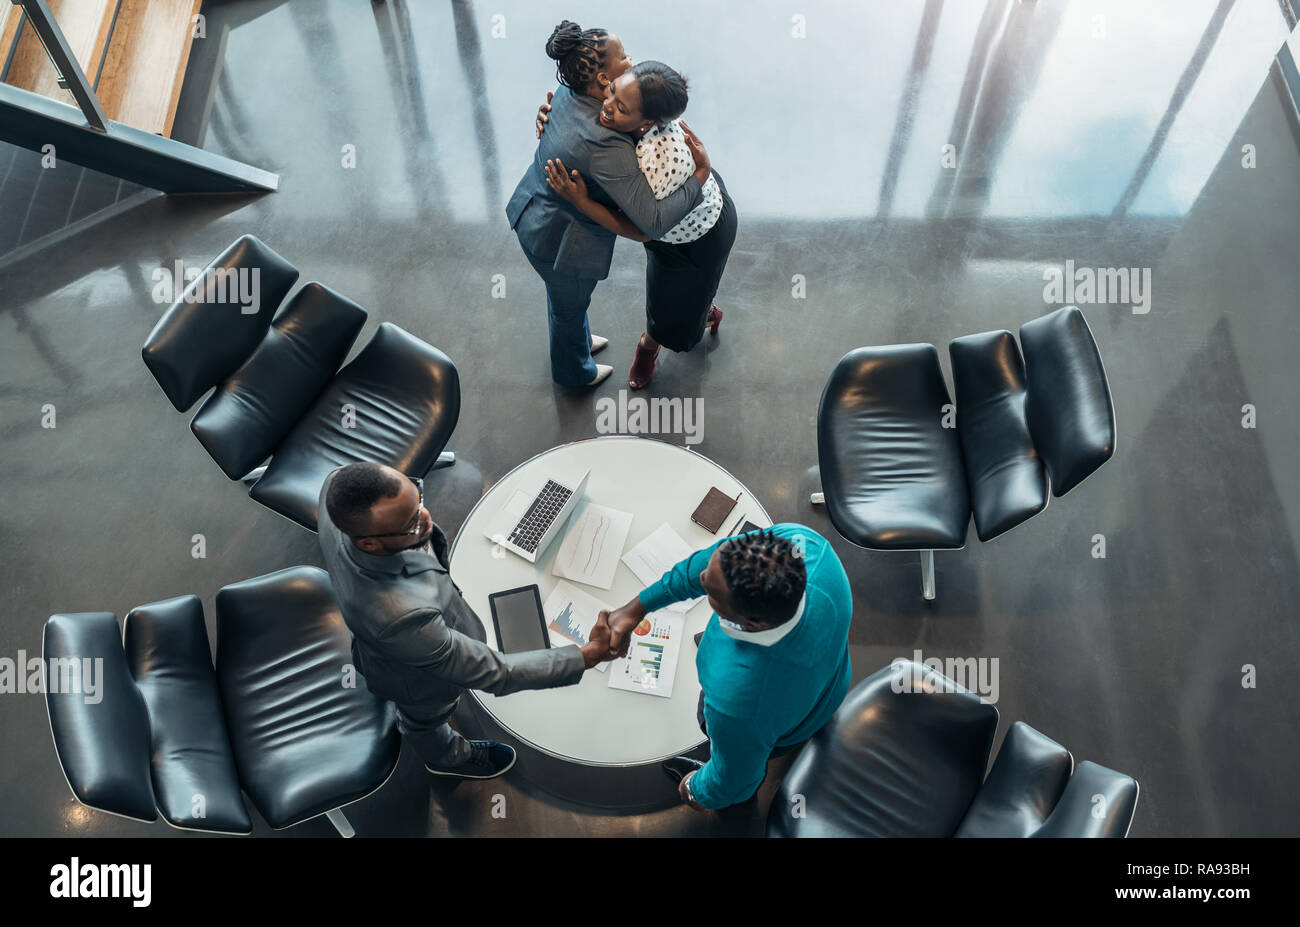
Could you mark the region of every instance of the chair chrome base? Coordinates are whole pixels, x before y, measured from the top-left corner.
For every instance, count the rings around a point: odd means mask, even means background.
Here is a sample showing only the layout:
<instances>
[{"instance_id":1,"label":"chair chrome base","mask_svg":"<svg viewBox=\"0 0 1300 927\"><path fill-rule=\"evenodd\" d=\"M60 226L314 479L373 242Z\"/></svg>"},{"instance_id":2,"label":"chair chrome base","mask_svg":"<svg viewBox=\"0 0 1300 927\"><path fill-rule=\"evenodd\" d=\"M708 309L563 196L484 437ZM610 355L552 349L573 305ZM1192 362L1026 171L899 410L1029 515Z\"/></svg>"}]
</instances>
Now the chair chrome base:
<instances>
[{"instance_id":1,"label":"chair chrome base","mask_svg":"<svg viewBox=\"0 0 1300 927\"><path fill-rule=\"evenodd\" d=\"M351 838L355 836L355 831L341 809L333 809L326 813L327 818L343 838Z\"/></svg>"},{"instance_id":2,"label":"chair chrome base","mask_svg":"<svg viewBox=\"0 0 1300 927\"><path fill-rule=\"evenodd\" d=\"M241 478L241 482L249 483L253 483L260 479L267 469L266 464L255 468Z\"/></svg>"},{"instance_id":3,"label":"chair chrome base","mask_svg":"<svg viewBox=\"0 0 1300 927\"><path fill-rule=\"evenodd\" d=\"M810 503L814 505L821 505L825 503L825 496L823 492L813 492L810 497Z\"/></svg>"},{"instance_id":4,"label":"chair chrome base","mask_svg":"<svg viewBox=\"0 0 1300 927\"><path fill-rule=\"evenodd\" d=\"M439 469L452 466L456 461L455 452L443 451L440 454L432 469Z\"/></svg>"}]
</instances>

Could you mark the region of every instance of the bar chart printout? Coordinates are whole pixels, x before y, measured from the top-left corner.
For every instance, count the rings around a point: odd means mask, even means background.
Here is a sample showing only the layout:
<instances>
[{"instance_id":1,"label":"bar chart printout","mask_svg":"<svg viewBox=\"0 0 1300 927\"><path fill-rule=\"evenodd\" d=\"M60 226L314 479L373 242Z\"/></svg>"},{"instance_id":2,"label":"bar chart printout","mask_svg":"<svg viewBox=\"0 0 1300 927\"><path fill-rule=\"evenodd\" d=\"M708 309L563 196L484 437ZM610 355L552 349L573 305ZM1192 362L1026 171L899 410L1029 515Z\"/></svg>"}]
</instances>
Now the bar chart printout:
<instances>
[{"instance_id":1,"label":"bar chart printout","mask_svg":"<svg viewBox=\"0 0 1300 927\"><path fill-rule=\"evenodd\" d=\"M610 687L662 697L671 697L677 662L685 626L685 616L674 611L662 610L648 615L632 633L630 646L626 657L613 661L609 683Z\"/></svg>"},{"instance_id":2,"label":"bar chart printout","mask_svg":"<svg viewBox=\"0 0 1300 927\"><path fill-rule=\"evenodd\" d=\"M608 610L609 606L566 581L560 581L544 603L543 612L546 619L548 633L552 646L559 647L575 644L582 646L588 642L590 631L598 618L600 610ZM595 667L602 672L607 671L612 663L602 662Z\"/></svg>"}]
</instances>

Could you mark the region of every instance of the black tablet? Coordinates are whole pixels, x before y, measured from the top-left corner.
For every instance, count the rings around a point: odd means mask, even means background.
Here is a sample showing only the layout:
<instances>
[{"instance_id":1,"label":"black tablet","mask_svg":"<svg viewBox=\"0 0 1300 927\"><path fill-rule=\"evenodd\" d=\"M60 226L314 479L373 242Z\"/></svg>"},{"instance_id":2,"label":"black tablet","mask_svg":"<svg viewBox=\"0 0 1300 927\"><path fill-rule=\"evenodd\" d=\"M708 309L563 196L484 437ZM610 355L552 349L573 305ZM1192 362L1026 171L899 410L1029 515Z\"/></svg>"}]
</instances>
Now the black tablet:
<instances>
[{"instance_id":1,"label":"black tablet","mask_svg":"<svg viewBox=\"0 0 1300 927\"><path fill-rule=\"evenodd\" d=\"M543 611L539 588L536 584L490 594L489 600L499 651L503 653L512 653L549 648L550 642Z\"/></svg>"}]
</instances>

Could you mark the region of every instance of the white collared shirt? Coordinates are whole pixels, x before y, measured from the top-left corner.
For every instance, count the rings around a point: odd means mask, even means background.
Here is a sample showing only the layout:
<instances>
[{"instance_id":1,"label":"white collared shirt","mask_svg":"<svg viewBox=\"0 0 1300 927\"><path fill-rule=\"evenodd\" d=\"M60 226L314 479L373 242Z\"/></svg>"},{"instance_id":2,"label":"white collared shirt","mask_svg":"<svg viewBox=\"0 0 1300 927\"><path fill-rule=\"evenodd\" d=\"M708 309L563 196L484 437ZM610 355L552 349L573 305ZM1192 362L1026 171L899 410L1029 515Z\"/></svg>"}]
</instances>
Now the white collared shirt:
<instances>
[{"instance_id":1,"label":"white collared shirt","mask_svg":"<svg viewBox=\"0 0 1300 927\"><path fill-rule=\"evenodd\" d=\"M734 623L719 617L720 627L725 634L733 639L766 647L774 644L787 635L799 622L805 609L806 597L806 592L801 598L794 616L781 625L761 631L749 632L735 627Z\"/></svg>"}]
</instances>

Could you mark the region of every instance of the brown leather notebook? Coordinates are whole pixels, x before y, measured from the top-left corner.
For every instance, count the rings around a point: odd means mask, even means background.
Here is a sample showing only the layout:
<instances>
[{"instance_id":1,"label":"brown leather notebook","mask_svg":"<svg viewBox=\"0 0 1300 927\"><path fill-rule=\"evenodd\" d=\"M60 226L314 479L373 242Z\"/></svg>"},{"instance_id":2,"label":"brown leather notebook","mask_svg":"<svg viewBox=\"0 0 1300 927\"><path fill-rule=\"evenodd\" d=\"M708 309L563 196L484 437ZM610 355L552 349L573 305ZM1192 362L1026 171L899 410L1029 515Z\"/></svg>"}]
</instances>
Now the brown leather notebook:
<instances>
[{"instance_id":1,"label":"brown leather notebook","mask_svg":"<svg viewBox=\"0 0 1300 927\"><path fill-rule=\"evenodd\" d=\"M715 487L710 489L706 496L691 516L691 520L711 533L716 533L721 527L723 522L738 502L739 496L733 499L722 492Z\"/></svg>"}]
</instances>

